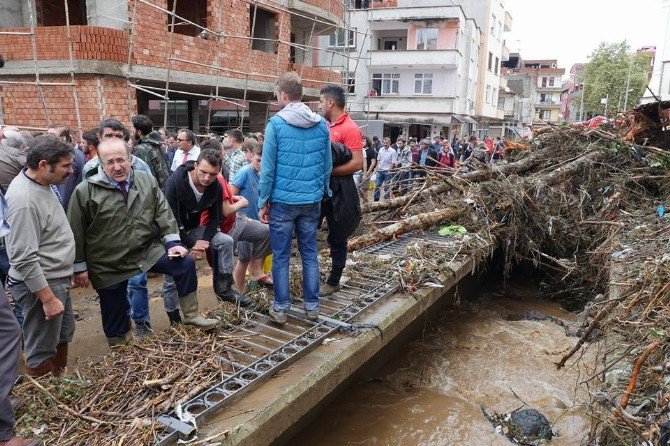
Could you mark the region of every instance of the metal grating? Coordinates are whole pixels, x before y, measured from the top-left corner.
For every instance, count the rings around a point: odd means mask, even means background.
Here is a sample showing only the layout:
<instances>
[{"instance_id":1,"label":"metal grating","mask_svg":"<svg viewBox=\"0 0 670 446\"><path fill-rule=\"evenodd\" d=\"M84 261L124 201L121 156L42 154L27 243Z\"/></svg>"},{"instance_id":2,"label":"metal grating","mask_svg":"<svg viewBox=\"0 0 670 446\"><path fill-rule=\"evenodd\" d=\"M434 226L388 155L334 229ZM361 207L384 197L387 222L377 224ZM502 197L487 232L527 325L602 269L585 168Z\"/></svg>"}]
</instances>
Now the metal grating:
<instances>
[{"instance_id":1,"label":"metal grating","mask_svg":"<svg viewBox=\"0 0 670 446\"><path fill-rule=\"evenodd\" d=\"M227 347L227 357L219 356L220 360L230 367L231 372L218 384L203 391L181 406L181 417L176 409L157 418L168 428L166 434L157 441L157 445L171 444L181 436L188 437L195 433L194 425L181 421L191 417L198 423L238 397L256 387L277 372L294 362L341 329L355 328L349 322L372 307L382 299L396 293L398 286L380 281L372 268L358 267L357 276L343 283L339 291L330 296L320 298L321 315L318 321L310 321L301 309L303 302L298 298L293 299L292 308L288 313L288 321L283 327L276 326L262 313L254 312L249 321L242 326L230 327L236 335L236 342L245 348ZM359 251L366 254L402 254L406 246L419 240L445 243L444 238L432 233L422 232L402 235L391 241L379 243Z\"/></svg>"}]
</instances>

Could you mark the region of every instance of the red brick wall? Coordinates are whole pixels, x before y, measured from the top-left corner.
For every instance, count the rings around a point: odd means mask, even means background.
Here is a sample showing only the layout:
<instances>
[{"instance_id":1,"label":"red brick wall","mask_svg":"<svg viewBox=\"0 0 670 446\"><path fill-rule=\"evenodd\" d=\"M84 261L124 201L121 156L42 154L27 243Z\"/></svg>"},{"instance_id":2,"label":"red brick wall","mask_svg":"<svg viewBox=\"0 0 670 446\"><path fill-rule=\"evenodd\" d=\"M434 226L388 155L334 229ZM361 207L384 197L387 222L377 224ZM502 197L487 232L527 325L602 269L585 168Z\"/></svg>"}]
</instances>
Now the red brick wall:
<instances>
[{"instance_id":1,"label":"red brick wall","mask_svg":"<svg viewBox=\"0 0 670 446\"><path fill-rule=\"evenodd\" d=\"M87 26L71 26L73 54L73 59L94 60L103 60L126 63L128 55L128 33L123 31L110 28ZM37 50L37 56L39 60L69 60L67 34L66 27L62 26L53 27L37 27L35 35ZM0 35L0 47L5 56L6 60L33 60L33 54L30 36L22 35ZM24 27L14 29L3 29L3 31L28 31Z\"/></svg>"},{"instance_id":2,"label":"red brick wall","mask_svg":"<svg viewBox=\"0 0 670 446\"><path fill-rule=\"evenodd\" d=\"M50 122L47 123L39 96L37 87L33 85L2 85L0 89L0 98L3 108L5 124L38 128L45 128L49 125L64 124L76 130L77 124L74 102L73 86L42 86ZM126 125L130 125L128 109L128 89L124 78L101 78L93 76L79 76L76 80L79 108L83 129L88 130L98 126L101 116L118 119ZM41 76L42 82L70 83L70 76ZM134 89L131 89L130 103L133 113L136 113L136 98ZM20 81L34 81L34 77L16 78L7 80ZM100 100L101 95L105 101Z\"/></svg>"},{"instance_id":3,"label":"red brick wall","mask_svg":"<svg viewBox=\"0 0 670 446\"><path fill-rule=\"evenodd\" d=\"M333 83L338 84L342 82L341 75L333 71L330 71L298 64L293 64L291 68L293 70L300 74L303 82L304 87L320 89L329 83Z\"/></svg>"}]
</instances>

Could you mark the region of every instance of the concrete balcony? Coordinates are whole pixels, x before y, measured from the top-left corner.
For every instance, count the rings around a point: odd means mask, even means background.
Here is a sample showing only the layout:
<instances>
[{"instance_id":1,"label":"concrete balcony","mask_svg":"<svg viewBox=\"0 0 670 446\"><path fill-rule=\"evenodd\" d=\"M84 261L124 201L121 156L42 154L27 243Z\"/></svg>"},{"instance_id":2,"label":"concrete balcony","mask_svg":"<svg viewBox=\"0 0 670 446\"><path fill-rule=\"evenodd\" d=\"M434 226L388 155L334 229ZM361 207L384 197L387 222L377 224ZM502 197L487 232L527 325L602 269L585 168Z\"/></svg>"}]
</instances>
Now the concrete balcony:
<instances>
[{"instance_id":1,"label":"concrete balcony","mask_svg":"<svg viewBox=\"0 0 670 446\"><path fill-rule=\"evenodd\" d=\"M315 16L330 22L338 24L342 23L344 19L344 9L342 3L337 0L288 0L287 5L290 10L294 11L306 16ZM315 31L322 32L323 30L324 24L317 23Z\"/></svg>"},{"instance_id":2,"label":"concrete balcony","mask_svg":"<svg viewBox=\"0 0 670 446\"><path fill-rule=\"evenodd\" d=\"M454 49L448 50L400 50L390 51L378 50L369 52L371 59L370 66L373 68L386 68L390 67L407 68L457 68L461 60L461 55L459 51Z\"/></svg>"},{"instance_id":3,"label":"concrete balcony","mask_svg":"<svg viewBox=\"0 0 670 446\"><path fill-rule=\"evenodd\" d=\"M375 113L411 113L416 114L418 110L422 113L441 114L453 113L456 98L452 97L420 96L407 96L390 95L386 96L374 96L369 98L369 112L371 116Z\"/></svg>"},{"instance_id":4,"label":"concrete balcony","mask_svg":"<svg viewBox=\"0 0 670 446\"><path fill-rule=\"evenodd\" d=\"M513 23L513 19L511 15L508 11L505 12L504 23L504 32L510 32L512 31Z\"/></svg>"},{"instance_id":5,"label":"concrete balcony","mask_svg":"<svg viewBox=\"0 0 670 446\"><path fill-rule=\"evenodd\" d=\"M434 20L438 18L442 20L447 19L457 19L463 21L464 19L460 6L431 6L423 5L418 8L416 4L412 3L412 5L403 5L399 4L398 7L390 8L373 8L369 10L370 17L370 21L372 29L380 29L379 26L383 26L378 22L393 22L406 23L412 20Z\"/></svg>"},{"instance_id":6,"label":"concrete balcony","mask_svg":"<svg viewBox=\"0 0 670 446\"><path fill-rule=\"evenodd\" d=\"M554 100L544 101L539 100L535 102L535 106L537 107L544 108L558 108L561 106L561 102L559 101Z\"/></svg>"}]
</instances>

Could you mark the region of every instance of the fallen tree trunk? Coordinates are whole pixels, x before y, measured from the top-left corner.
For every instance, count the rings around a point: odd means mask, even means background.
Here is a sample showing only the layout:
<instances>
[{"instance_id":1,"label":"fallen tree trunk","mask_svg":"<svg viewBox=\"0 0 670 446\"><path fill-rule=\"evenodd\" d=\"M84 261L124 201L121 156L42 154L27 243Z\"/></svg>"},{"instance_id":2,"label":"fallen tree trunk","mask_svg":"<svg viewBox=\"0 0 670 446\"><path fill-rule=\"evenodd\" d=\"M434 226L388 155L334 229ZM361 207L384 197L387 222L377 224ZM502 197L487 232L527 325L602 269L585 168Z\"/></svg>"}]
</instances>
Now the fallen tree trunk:
<instances>
[{"instance_id":1,"label":"fallen tree trunk","mask_svg":"<svg viewBox=\"0 0 670 446\"><path fill-rule=\"evenodd\" d=\"M549 173L537 179L537 183L542 186L553 186L562 182L576 175L587 165L598 161L604 157L605 153L599 150L593 150L556 169Z\"/></svg>"},{"instance_id":2,"label":"fallen tree trunk","mask_svg":"<svg viewBox=\"0 0 670 446\"><path fill-rule=\"evenodd\" d=\"M388 240L413 230L428 228L437 225L458 215L458 211L452 207L431 212L416 215L381 229L372 231L372 233L363 235L350 240L348 244L349 251L358 250L382 241Z\"/></svg>"},{"instance_id":3,"label":"fallen tree trunk","mask_svg":"<svg viewBox=\"0 0 670 446\"><path fill-rule=\"evenodd\" d=\"M464 180L468 182L479 182L489 180L500 175L505 175L516 174L530 170L539 164L539 160L533 156L521 160L490 169L475 171L453 176L454 179ZM445 182L427 188L419 192L417 196L413 193L387 200L375 202L366 203L361 206L361 212L366 213L397 208L405 205L413 200L417 202L425 199L436 194L444 192L453 187L449 183Z\"/></svg>"}]
</instances>

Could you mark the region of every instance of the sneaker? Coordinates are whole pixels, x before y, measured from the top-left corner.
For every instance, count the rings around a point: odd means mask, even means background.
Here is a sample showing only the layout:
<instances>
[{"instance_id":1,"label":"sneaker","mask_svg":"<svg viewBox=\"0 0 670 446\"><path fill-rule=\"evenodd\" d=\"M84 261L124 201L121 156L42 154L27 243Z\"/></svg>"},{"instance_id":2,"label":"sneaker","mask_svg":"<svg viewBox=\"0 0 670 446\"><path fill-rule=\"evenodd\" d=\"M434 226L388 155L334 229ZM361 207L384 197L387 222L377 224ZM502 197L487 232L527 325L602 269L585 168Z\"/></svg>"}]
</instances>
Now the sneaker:
<instances>
[{"instance_id":1,"label":"sneaker","mask_svg":"<svg viewBox=\"0 0 670 446\"><path fill-rule=\"evenodd\" d=\"M272 305L269 310L269 317L271 321L277 324L284 325L287 321L287 316L286 311L276 311Z\"/></svg>"},{"instance_id":2,"label":"sneaker","mask_svg":"<svg viewBox=\"0 0 670 446\"><path fill-rule=\"evenodd\" d=\"M326 296L334 293L340 290L340 286L339 283L336 285L330 285L327 283L321 283L319 287L319 296Z\"/></svg>"},{"instance_id":3,"label":"sneaker","mask_svg":"<svg viewBox=\"0 0 670 446\"><path fill-rule=\"evenodd\" d=\"M135 339L143 339L148 337L152 335L153 331L149 322L146 321L142 322L135 322Z\"/></svg>"},{"instance_id":4,"label":"sneaker","mask_svg":"<svg viewBox=\"0 0 670 446\"><path fill-rule=\"evenodd\" d=\"M306 313L308 318L309 319L313 321L317 321L319 317L320 312L319 309L314 309L316 310L305 310Z\"/></svg>"}]
</instances>

